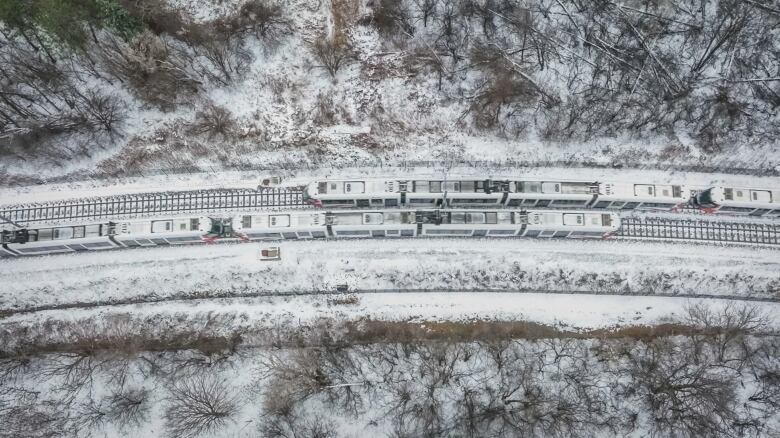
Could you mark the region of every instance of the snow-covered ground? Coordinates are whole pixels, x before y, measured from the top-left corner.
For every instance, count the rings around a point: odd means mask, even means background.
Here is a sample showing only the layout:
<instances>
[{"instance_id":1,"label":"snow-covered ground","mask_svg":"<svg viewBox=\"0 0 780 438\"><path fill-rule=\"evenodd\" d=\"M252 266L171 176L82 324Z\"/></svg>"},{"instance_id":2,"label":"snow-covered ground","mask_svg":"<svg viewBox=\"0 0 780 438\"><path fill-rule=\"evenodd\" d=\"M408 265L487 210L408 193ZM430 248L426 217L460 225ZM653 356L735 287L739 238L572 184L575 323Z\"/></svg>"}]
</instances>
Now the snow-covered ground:
<instances>
[{"instance_id":1,"label":"snow-covered ground","mask_svg":"<svg viewBox=\"0 0 780 438\"><path fill-rule=\"evenodd\" d=\"M766 249L641 242L462 239L416 239L412 240L296 241L273 243L281 247L281 262L262 262L258 260L260 244L238 244L142 249L82 254L59 255L0 261L2 272L13 273L15 281L5 283L0 295L0 310L15 310L80 303L115 303L147 300L267 295L272 293L307 294L331 291L344 284L353 291L383 289L569 291L601 293L744 296L767 298L780 298L780 260L776 249Z\"/></svg>"}]
</instances>

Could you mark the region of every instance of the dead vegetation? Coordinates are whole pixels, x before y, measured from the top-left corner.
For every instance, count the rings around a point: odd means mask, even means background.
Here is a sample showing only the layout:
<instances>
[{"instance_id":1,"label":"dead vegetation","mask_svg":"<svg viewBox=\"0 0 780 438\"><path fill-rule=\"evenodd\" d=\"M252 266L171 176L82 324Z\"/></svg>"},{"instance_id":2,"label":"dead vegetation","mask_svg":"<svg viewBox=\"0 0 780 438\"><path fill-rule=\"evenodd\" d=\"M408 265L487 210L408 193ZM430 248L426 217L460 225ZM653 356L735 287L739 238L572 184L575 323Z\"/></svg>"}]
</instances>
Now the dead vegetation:
<instances>
[{"instance_id":1,"label":"dead vegetation","mask_svg":"<svg viewBox=\"0 0 780 438\"><path fill-rule=\"evenodd\" d=\"M199 436L205 433L224 434L250 423L261 436L339 436L342 418L356 424L375 424L400 436L622 436L633 433L684 436L772 436L780 401L780 364L777 359L780 348L776 334L766 333L768 319L754 306L733 305L716 312L701 305L686 309L690 325L628 328L582 334L520 322L438 323L385 323L363 320L346 326L327 322L311 328L279 327L259 333L241 332L255 343L232 349L195 351L174 349L194 345L181 342L205 336L202 330L168 335L170 351L145 351L153 340L124 342L122 337L134 333L132 319L115 319L106 333L60 327L87 339L71 351L64 348L7 352L0 364L0 436L83 436L111 426L131 435L147 427L151 410L160 403L168 436ZM235 319L210 315L207 321L190 324L221 332ZM247 382L238 376L248 373L253 377ZM239 389L231 379L245 382Z\"/></svg>"}]
</instances>

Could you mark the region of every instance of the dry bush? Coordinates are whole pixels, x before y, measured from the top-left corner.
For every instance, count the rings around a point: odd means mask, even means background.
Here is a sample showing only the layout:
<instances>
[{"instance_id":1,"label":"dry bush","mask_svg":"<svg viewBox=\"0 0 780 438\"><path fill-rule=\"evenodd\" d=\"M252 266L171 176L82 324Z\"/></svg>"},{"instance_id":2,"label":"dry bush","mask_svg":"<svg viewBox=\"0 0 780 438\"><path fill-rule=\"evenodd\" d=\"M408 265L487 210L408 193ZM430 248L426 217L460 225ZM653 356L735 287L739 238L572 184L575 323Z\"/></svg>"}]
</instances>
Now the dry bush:
<instances>
[{"instance_id":1,"label":"dry bush","mask_svg":"<svg viewBox=\"0 0 780 438\"><path fill-rule=\"evenodd\" d=\"M310 45L313 54L319 63L319 67L324 68L329 74L334 79L340 68L354 57L352 47L346 36L329 37L323 34L315 39L315 41Z\"/></svg>"},{"instance_id":2,"label":"dry bush","mask_svg":"<svg viewBox=\"0 0 780 438\"><path fill-rule=\"evenodd\" d=\"M360 298L356 295L347 295L342 297L330 298L327 301L328 305L354 305L359 304Z\"/></svg>"},{"instance_id":3,"label":"dry bush","mask_svg":"<svg viewBox=\"0 0 780 438\"><path fill-rule=\"evenodd\" d=\"M625 391L625 395L639 398L651 414L651 426L653 434L662 435L674 435L683 437L720 436L729 434L729 427L736 418L735 407L737 384L732 375L723 372L723 368L696 360L691 343L681 342L670 339L659 339L646 344L641 344L638 351L633 352L627 371L632 379Z\"/></svg>"},{"instance_id":4,"label":"dry bush","mask_svg":"<svg viewBox=\"0 0 780 438\"><path fill-rule=\"evenodd\" d=\"M238 401L236 395L232 394L228 384L214 374L201 372L193 376L173 381L168 389L167 406L163 415L167 432L171 437L194 437L206 433L214 433L226 424L238 411Z\"/></svg>"},{"instance_id":5,"label":"dry bush","mask_svg":"<svg viewBox=\"0 0 780 438\"><path fill-rule=\"evenodd\" d=\"M366 21L376 27L380 34L387 38L410 38L414 32L414 28L411 23L411 15L404 2L397 0L375 0L372 5L372 14L368 16Z\"/></svg>"},{"instance_id":6,"label":"dry bush","mask_svg":"<svg viewBox=\"0 0 780 438\"><path fill-rule=\"evenodd\" d=\"M250 0L242 5L238 13L230 17L231 25L246 33L250 33L263 40L276 40L283 36L287 36L291 35L293 31L292 22L288 18L284 17L284 9L280 4L261 0Z\"/></svg>"},{"instance_id":7,"label":"dry bush","mask_svg":"<svg viewBox=\"0 0 780 438\"><path fill-rule=\"evenodd\" d=\"M189 131L196 134L207 134L209 139L219 137L223 139L231 138L236 134L237 126L232 114L227 108L210 103L208 103L203 110L196 113L195 120L190 126Z\"/></svg>"},{"instance_id":8,"label":"dry bush","mask_svg":"<svg viewBox=\"0 0 780 438\"><path fill-rule=\"evenodd\" d=\"M127 9L134 16L139 17L148 28L157 35L166 34L176 38L183 36L189 21L183 14L181 10L171 8L166 0L119 0L123 7Z\"/></svg>"},{"instance_id":9,"label":"dry bush","mask_svg":"<svg viewBox=\"0 0 780 438\"><path fill-rule=\"evenodd\" d=\"M108 420L114 424L121 430L136 427L146 421L149 413L150 405L149 400L150 394L148 390L141 388L132 388L124 387L119 390L106 397L105 403L108 407L106 414Z\"/></svg>"}]
</instances>

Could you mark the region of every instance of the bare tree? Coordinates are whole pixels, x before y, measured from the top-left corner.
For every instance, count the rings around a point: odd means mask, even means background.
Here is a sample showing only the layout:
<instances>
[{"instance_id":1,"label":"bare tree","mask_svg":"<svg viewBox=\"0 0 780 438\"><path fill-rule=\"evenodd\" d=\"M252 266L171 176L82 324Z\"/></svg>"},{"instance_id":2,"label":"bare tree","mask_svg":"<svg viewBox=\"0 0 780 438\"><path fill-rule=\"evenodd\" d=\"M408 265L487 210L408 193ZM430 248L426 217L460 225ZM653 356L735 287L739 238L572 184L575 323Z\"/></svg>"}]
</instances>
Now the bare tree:
<instances>
[{"instance_id":1,"label":"bare tree","mask_svg":"<svg viewBox=\"0 0 780 438\"><path fill-rule=\"evenodd\" d=\"M329 37L325 35L321 35L311 44L311 48L316 60L320 63L320 67L326 69L332 78L335 78L337 73L343 65L353 58L352 48L346 36L341 35L334 37Z\"/></svg>"},{"instance_id":2,"label":"bare tree","mask_svg":"<svg viewBox=\"0 0 780 438\"><path fill-rule=\"evenodd\" d=\"M226 382L214 374L202 372L194 376L175 381L168 387L167 406L164 413L165 425L169 435L176 437L194 437L203 433L217 431L229 421L238 411L237 399Z\"/></svg>"},{"instance_id":3,"label":"bare tree","mask_svg":"<svg viewBox=\"0 0 780 438\"><path fill-rule=\"evenodd\" d=\"M107 419L115 424L120 429L125 429L139 426L142 422L146 420L148 415L150 406L149 401L149 391L142 388L130 388L124 387L106 397L105 403L108 407L106 413Z\"/></svg>"}]
</instances>

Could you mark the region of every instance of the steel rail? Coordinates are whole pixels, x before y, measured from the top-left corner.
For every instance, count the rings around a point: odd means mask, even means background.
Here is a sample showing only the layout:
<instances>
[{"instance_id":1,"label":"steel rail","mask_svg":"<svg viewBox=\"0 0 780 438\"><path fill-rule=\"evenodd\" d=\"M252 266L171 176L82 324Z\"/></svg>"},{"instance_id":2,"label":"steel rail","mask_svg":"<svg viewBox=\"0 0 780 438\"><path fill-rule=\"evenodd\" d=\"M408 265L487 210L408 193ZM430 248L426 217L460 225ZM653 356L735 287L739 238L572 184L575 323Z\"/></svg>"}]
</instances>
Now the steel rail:
<instances>
[{"instance_id":1,"label":"steel rail","mask_svg":"<svg viewBox=\"0 0 780 438\"><path fill-rule=\"evenodd\" d=\"M682 219L677 219L665 217L650 217L622 216L621 221L621 228L611 235L620 238L679 241L691 241L775 245L780 245L780 224L739 222L716 221L686 218Z\"/></svg>"},{"instance_id":2,"label":"steel rail","mask_svg":"<svg viewBox=\"0 0 780 438\"><path fill-rule=\"evenodd\" d=\"M298 188L275 188L260 190L239 189L235 190L214 190L152 193L120 195L102 198L70 200L48 203L11 206L0 209L0 216L19 224L29 224L47 222L98 220L130 216L170 214L239 209L248 210L275 208L301 208L309 206L303 199L303 191Z\"/></svg>"}]
</instances>

